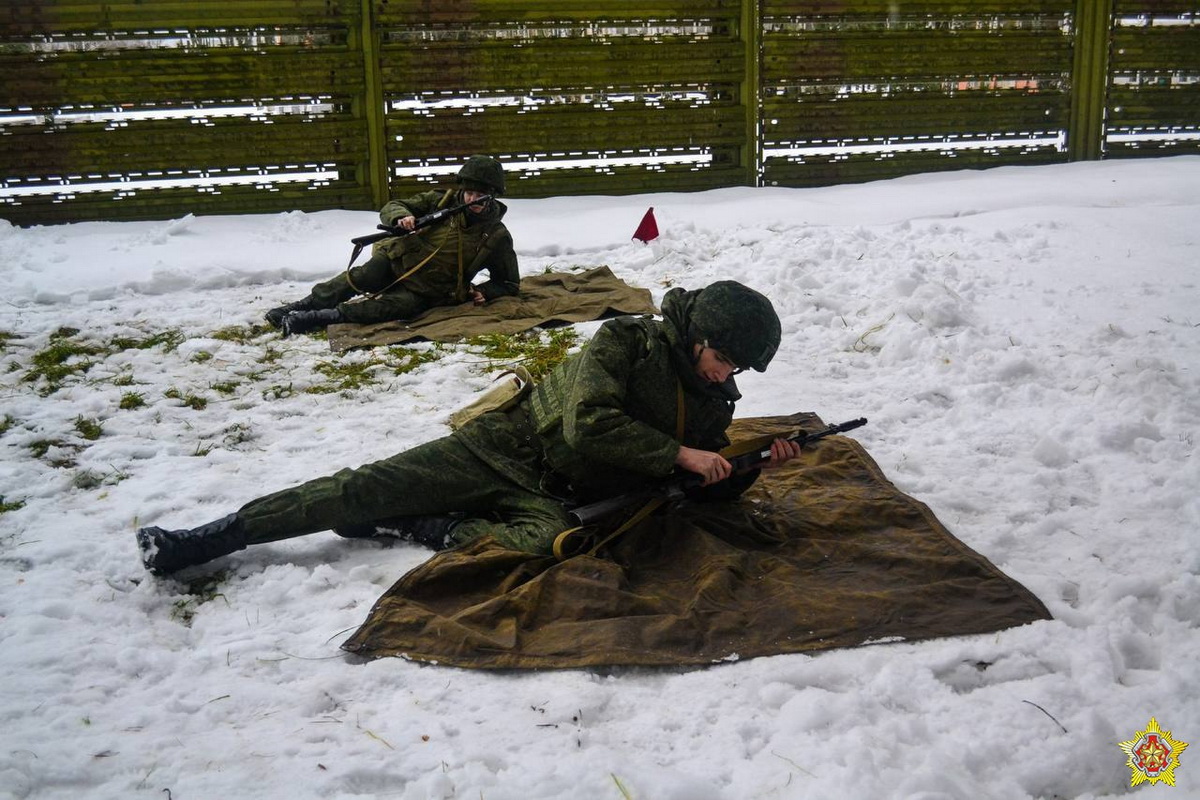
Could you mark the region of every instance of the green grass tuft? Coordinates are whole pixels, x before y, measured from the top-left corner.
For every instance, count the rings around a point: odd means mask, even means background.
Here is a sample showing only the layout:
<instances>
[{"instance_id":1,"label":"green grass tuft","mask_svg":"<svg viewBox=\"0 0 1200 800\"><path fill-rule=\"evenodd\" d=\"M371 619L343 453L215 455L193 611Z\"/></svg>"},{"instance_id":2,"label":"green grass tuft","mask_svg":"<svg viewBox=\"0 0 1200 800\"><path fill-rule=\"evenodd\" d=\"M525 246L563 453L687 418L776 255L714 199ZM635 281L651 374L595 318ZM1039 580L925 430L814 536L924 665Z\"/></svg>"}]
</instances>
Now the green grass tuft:
<instances>
[{"instance_id":1,"label":"green grass tuft","mask_svg":"<svg viewBox=\"0 0 1200 800\"><path fill-rule=\"evenodd\" d=\"M109 340L110 350L117 351L132 349L145 350L163 345L165 352L173 352L186 338L182 331L178 329L169 329L141 337L114 337Z\"/></svg>"},{"instance_id":2,"label":"green grass tuft","mask_svg":"<svg viewBox=\"0 0 1200 800\"><path fill-rule=\"evenodd\" d=\"M535 380L542 377L566 358L578 342L578 334L572 326L544 331L533 331L514 334L490 334L474 337L467 342L469 346L480 349L482 355L490 361L482 368L486 372L502 371L518 364L523 365Z\"/></svg>"},{"instance_id":3,"label":"green grass tuft","mask_svg":"<svg viewBox=\"0 0 1200 800\"><path fill-rule=\"evenodd\" d=\"M131 410L144 407L146 403L144 394L140 392L124 392L119 403L119 408L123 410Z\"/></svg>"},{"instance_id":4,"label":"green grass tuft","mask_svg":"<svg viewBox=\"0 0 1200 800\"><path fill-rule=\"evenodd\" d=\"M422 350L415 350L397 346L388 348L386 352L386 363L395 375L402 375L412 372L422 365L436 361L443 357L445 350L439 345L432 349Z\"/></svg>"},{"instance_id":5,"label":"green grass tuft","mask_svg":"<svg viewBox=\"0 0 1200 800\"><path fill-rule=\"evenodd\" d=\"M102 348L76 341L72 338L80 332L75 328L60 328L51 334L48 346L34 354L31 360L32 366L22 378L22 382L33 383L44 380L45 384L38 392L44 397L58 390L69 377L87 372L95 363L88 357L103 353Z\"/></svg>"},{"instance_id":6,"label":"green grass tuft","mask_svg":"<svg viewBox=\"0 0 1200 800\"><path fill-rule=\"evenodd\" d=\"M182 404L195 410L202 410L206 408L208 403L207 399L189 392L185 394L175 387L171 387L164 391L164 396L170 399L179 400Z\"/></svg>"},{"instance_id":7,"label":"green grass tuft","mask_svg":"<svg viewBox=\"0 0 1200 800\"><path fill-rule=\"evenodd\" d=\"M20 508L24 507L25 503L24 501L16 501L10 502L2 495L0 495L0 514L6 513L6 512L19 510Z\"/></svg>"},{"instance_id":8,"label":"green grass tuft","mask_svg":"<svg viewBox=\"0 0 1200 800\"><path fill-rule=\"evenodd\" d=\"M98 420L87 419L80 416L75 419L74 426L75 430L86 440L93 441L99 439L103 432L102 425Z\"/></svg>"}]
</instances>

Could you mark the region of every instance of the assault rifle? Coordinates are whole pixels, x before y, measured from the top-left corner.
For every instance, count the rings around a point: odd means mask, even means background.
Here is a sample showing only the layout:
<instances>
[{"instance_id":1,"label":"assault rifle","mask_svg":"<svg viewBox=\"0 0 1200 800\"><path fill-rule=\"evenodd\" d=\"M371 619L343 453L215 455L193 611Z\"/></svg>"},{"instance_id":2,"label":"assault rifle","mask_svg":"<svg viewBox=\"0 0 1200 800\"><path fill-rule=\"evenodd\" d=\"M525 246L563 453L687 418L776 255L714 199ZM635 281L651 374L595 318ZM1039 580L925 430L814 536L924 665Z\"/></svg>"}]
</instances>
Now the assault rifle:
<instances>
[{"instance_id":1,"label":"assault rifle","mask_svg":"<svg viewBox=\"0 0 1200 800\"><path fill-rule=\"evenodd\" d=\"M693 473L675 474L645 489L627 493L603 500L569 509L568 513L579 526L587 526L611 514L637 503L659 498L670 501L681 499L687 490L702 485L702 477ZM828 436L845 432L867 424L867 418L860 418L832 425L812 433L799 432L789 435L776 437L804 446ZM732 467L732 474L743 473L761 466L770 459L771 452L769 447L727 459Z\"/></svg>"},{"instance_id":2,"label":"assault rifle","mask_svg":"<svg viewBox=\"0 0 1200 800\"><path fill-rule=\"evenodd\" d=\"M351 239L354 248L347 268L352 265L366 246L387 238L408 236L424 228L439 222L465 210L470 206L489 203L495 197L491 195L486 195L473 201L464 203L454 206L440 209L415 219L413 230L409 230L396 226L391 226L380 224L376 226L382 232L358 237Z\"/></svg>"}]
</instances>

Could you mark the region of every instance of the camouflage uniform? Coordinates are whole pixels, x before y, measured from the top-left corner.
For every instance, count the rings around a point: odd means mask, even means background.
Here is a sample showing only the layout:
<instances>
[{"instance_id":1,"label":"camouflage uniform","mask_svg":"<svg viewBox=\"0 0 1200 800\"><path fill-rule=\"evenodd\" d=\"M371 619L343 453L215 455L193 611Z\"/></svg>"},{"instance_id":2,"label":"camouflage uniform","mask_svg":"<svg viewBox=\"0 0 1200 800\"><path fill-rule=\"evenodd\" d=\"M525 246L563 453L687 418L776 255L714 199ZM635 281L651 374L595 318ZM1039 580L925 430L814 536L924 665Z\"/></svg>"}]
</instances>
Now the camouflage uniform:
<instances>
[{"instance_id":1,"label":"camouflage uniform","mask_svg":"<svg viewBox=\"0 0 1200 800\"><path fill-rule=\"evenodd\" d=\"M739 395L732 376L738 366L764 371L780 345L780 322L768 298L733 281L721 281L697 291L670 290L663 301L663 320L622 318L605 323L584 350L565 361L512 410L488 412L451 435L356 469L348 469L252 501L235 513L196 528L169 530L154 526L137 529L137 540L145 567L160 576L234 552L247 546L332 529L345 536L376 536L378 522L391 523L396 533L435 547L465 541L488 534L509 547L539 553L549 552L557 534L570 526L565 501L586 502L644 485L647 480L671 475L682 448L715 451L729 443L725 433ZM735 497L757 478L757 470L724 479L697 492L712 498ZM698 375L708 347L725 359L721 383L712 383Z\"/></svg>"},{"instance_id":2,"label":"camouflage uniform","mask_svg":"<svg viewBox=\"0 0 1200 800\"><path fill-rule=\"evenodd\" d=\"M392 517L462 513L468 517L454 528L451 537L460 543L488 533L507 546L533 552L549 552L555 536L571 524L562 504L565 497L585 501L643 486L647 480L671 474L680 445L715 451L728 444L725 433L740 395L732 378L719 385L707 384L694 373L688 330L691 306L698 292L671 291L663 302L663 322L647 318L618 318L603 325L586 348L557 367L515 410L485 414L451 435L356 469L348 469L248 503L238 512L250 544ZM754 479L752 475L725 482L722 494L741 491ZM683 441L675 437L682 416Z\"/></svg>"},{"instance_id":3,"label":"camouflage uniform","mask_svg":"<svg viewBox=\"0 0 1200 800\"><path fill-rule=\"evenodd\" d=\"M464 303L474 277L485 270L491 279L475 287L488 301L519 292L519 269L511 235L502 221L508 207L494 199L480 215L468 210L413 234L384 240L376 244L370 260L312 288L310 308L336 308L348 322L369 323L412 318L432 307ZM380 212L381 223L391 226L406 216L421 217L445 206L460 203L453 191L428 191L403 200L390 201ZM357 295L376 295L367 299L346 302ZM398 280L416 267L415 273Z\"/></svg>"}]
</instances>

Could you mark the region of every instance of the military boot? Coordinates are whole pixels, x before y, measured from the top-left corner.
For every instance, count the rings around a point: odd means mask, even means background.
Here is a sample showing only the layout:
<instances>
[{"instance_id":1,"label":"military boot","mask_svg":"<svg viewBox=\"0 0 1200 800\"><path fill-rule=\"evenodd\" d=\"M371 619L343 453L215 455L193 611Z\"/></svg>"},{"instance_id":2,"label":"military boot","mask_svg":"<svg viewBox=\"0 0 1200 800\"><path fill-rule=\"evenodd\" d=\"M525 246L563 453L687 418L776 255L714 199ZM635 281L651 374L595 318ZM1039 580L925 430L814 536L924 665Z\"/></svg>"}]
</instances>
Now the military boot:
<instances>
[{"instance_id":1,"label":"military boot","mask_svg":"<svg viewBox=\"0 0 1200 800\"><path fill-rule=\"evenodd\" d=\"M144 566L152 573L160 576L167 575L190 566L201 564L245 548L247 541L241 518L236 513L193 529L167 530L157 527L145 527L138 530L136 536Z\"/></svg>"},{"instance_id":2,"label":"military boot","mask_svg":"<svg viewBox=\"0 0 1200 800\"><path fill-rule=\"evenodd\" d=\"M346 321L339 309L328 309L306 310L289 312L283 319L281 324L283 337L285 338L294 334L305 333L325 327L332 324Z\"/></svg>"},{"instance_id":3,"label":"military boot","mask_svg":"<svg viewBox=\"0 0 1200 800\"><path fill-rule=\"evenodd\" d=\"M272 327L277 329L281 328L285 317L290 313L294 311L301 311L312 310L316 308L314 298L310 295L300 300L272 309L266 312L265 319Z\"/></svg>"},{"instance_id":4,"label":"military boot","mask_svg":"<svg viewBox=\"0 0 1200 800\"><path fill-rule=\"evenodd\" d=\"M455 516L409 516L391 518L368 523L341 525L333 529L336 534L346 538L357 538L387 541L410 541L434 550L447 549L451 544L449 535L462 518Z\"/></svg>"}]
</instances>

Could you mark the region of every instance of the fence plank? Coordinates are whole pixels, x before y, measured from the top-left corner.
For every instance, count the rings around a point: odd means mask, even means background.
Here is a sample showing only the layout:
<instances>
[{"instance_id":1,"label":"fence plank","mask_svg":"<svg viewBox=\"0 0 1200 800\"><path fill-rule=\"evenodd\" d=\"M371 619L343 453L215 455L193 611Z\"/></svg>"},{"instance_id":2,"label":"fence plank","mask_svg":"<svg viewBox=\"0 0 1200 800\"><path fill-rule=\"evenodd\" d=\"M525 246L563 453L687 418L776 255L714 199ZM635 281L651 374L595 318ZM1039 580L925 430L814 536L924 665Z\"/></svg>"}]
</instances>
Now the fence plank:
<instances>
[{"instance_id":1,"label":"fence plank","mask_svg":"<svg viewBox=\"0 0 1200 800\"><path fill-rule=\"evenodd\" d=\"M1016 96L976 91L952 95L930 92L910 92L886 96L873 93L819 98L803 98L800 102L769 100L764 103L764 137L768 142L789 141L796 139L830 139L946 133L992 133L1059 129L1065 124L1070 98L1062 92L1012 93Z\"/></svg>"},{"instance_id":2,"label":"fence plank","mask_svg":"<svg viewBox=\"0 0 1200 800\"><path fill-rule=\"evenodd\" d=\"M305 164L338 162L355 165L366 146L365 131L356 119L307 120L300 118L274 117L271 122L215 117L203 126L188 120L143 120L113 128L106 122L72 124L48 133L42 126L17 126L0 139L0 159L8 169L28 177L88 173L120 153L120 161L109 168L121 174L178 169L183 159L193 167L244 167L265 164Z\"/></svg>"},{"instance_id":3,"label":"fence plank","mask_svg":"<svg viewBox=\"0 0 1200 800\"><path fill-rule=\"evenodd\" d=\"M250 2L229 2L225 0L154 0L108 0L102 3L73 0L37 0L37 2L10 2L0 8L0 37L4 38L123 31L318 24L338 19L357 19L356 3L333 0L254 0Z\"/></svg>"},{"instance_id":4,"label":"fence plank","mask_svg":"<svg viewBox=\"0 0 1200 800\"><path fill-rule=\"evenodd\" d=\"M823 80L847 83L948 77L997 76L1005 75L1026 76L1070 73L1072 51L1070 40L1061 34L1030 31L912 31L903 30L842 34L818 34L803 36L764 35L763 78L768 86L774 82Z\"/></svg>"},{"instance_id":5,"label":"fence plank","mask_svg":"<svg viewBox=\"0 0 1200 800\"><path fill-rule=\"evenodd\" d=\"M490 152L511 153L526 151L632 149L646 146L649 141L658 147L739 144L744 138L742 110L736 106L703 106L692 108L665 109L621 104L605 109L550 106L527 110L520 107L490 108L479 111L456 109L439 112L432 116L412 115L388 119L388 135L402 137L403 152L445 152L468 155L481 146Z\"/></svg>"},{"instance_id":6,"label":"fence plank","mask_svg":"<svg viewBox=\"0 0 1200 800\"><path fill-rule=\"evenodd\" d=\"M650 48L640 42L604 44L542 40L530 42L489 42L433 43L415 46L385 48L380 59L386 95L421 92L508 90L518 93L530 88L555 89L583 88L606 89L658 86L705 81L739 81L744 69L742 46L735 42L691 42L663 41Z\"/></svg>"},{"instance_id":7,"label":"fence plank","mask_svg":"<svg viewBox=\"0 0 1200 800\"><path fill-rule=\"evenodd\" d=\"M1193 83L1188 85L1144 86L1114 86L1109 89L1109 129L1184 127L1200 128L1200 84Z\"/></svg>"},{"instance_id":8,"label":"fence plank","mask_svg":"<svg viewBox=\"0 0 1200 800\"><path fill-rule=\"evenodd\" d=\"M1111 38L1111 70L1118 73L1142 70L1200 71L1200 27L1163 27L1127 27L1115 29Z\"/></svg>"},{"instance_id":9,"label":"fence plank","mask_svg":"<svg viewBox=\"0 0 1200 800\"><path fill-rule=\"evenodd\" d=\"M195 188L160 189L141 191L132 190L78 193L73 194L65 189L61 196L42 195L22 198L0 198L0 218L22 225L49 224L87 220L142 220L178 218L187 214L257 214L299 209L307 211L362 208L360 191L351 186L291 186L284 184L271 189L263 189L252 186L232 186L206 192Z\"/></svg>"},{"instance_id":10,"label":"fence plank","mask_svg":"<svg viewBox=\"0 0 1200 800\"><path fill-rule=\"evenodd\" d=\"M1161 15L1166 16L1200 12L1200 4L1195 0L1114 0L1114 9L1117 16L1124 17L1142 14Z\"/></svg>"},{"instance_id":11,"label":"fence plank","mask_svg":"<svg viewBox=\"0 0 1200 800\"><path fill-rule=\"evenodd\" d=\"M483 3L476 0L442 0L436 4L424 0L390 0L378 10L376 20L382 26L414 25L431 26L437 25L496 24L510 25L555 22L571 23L606 22L623 22L706 19L723 17L736 18L740 12L741 0L641 0L636 4L623 0L489 0Z\"/></svg>"},{"instance_id":12,"label":"fence plank","mask_svg":"<svg viewBox=\"0 0 1200 800\"><path fill-rule=\"evenodd\" d=\"M980 18L992 15L1008 16L1070 13L1074 8L1074 0L905 0L901 2L894 0L763 0L763 17L778 16L815 17L821 16L854 17L893 17L901 14L906 17L935 16L941 17L955 15Z\"/></svg>"},{"instance_id":13,"label":"fence plank","mask_svg":"<svg viewBox=\"0 0 1200 800\"><path fill-rule=\"evenodd\" d=\"M186 53L175 51L121 51L114 53L62 53L51 59L39 60L8 54L0 55L0 68L7 76L0 88L0 105L41 107L86 104L117 105L187 101L277 98L305 95L343 95L360 91L363 85L361 61L351 53L278 48L266 53L248 54L216 50Z\"/></svg>"},{"instance_id":14,"label":"fence plank","mask_svg":"<svg viewBox=\"0 0 1200 800\"><path fill-rule=\"evenodd\" d=\"M934 149L929 151L901 152L886 155L849 153L836 156L821 156L807 157L803 162L780 158L766 158L767 185L794 186L821 186L887 179L915 173L988 168L1012 164L1011 155L998 149L990 152L980 151L941 151ZM1041 164L1060 163L1066 160L1065 154L1050 148L1036 148L1022 154L1020 164Z\"/></svg>"}]
</instances>

